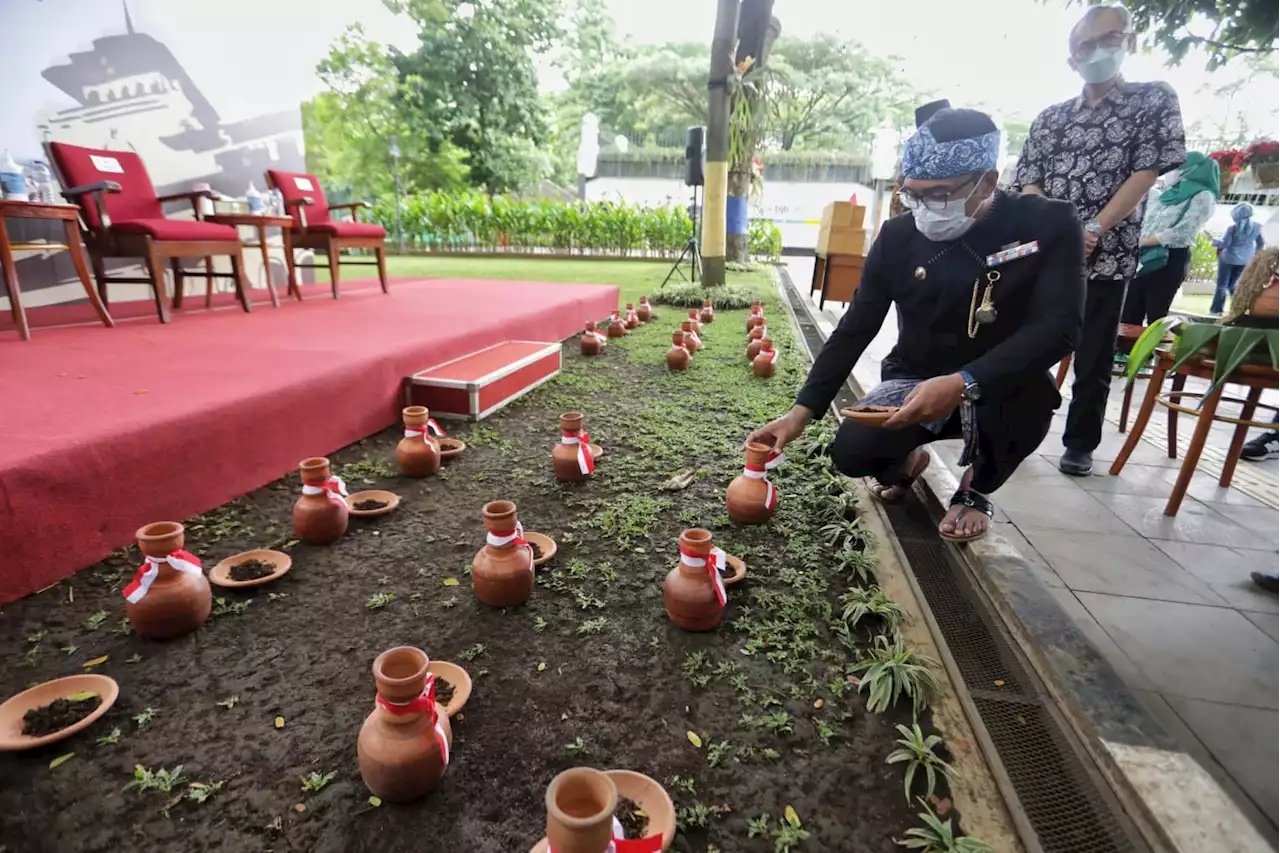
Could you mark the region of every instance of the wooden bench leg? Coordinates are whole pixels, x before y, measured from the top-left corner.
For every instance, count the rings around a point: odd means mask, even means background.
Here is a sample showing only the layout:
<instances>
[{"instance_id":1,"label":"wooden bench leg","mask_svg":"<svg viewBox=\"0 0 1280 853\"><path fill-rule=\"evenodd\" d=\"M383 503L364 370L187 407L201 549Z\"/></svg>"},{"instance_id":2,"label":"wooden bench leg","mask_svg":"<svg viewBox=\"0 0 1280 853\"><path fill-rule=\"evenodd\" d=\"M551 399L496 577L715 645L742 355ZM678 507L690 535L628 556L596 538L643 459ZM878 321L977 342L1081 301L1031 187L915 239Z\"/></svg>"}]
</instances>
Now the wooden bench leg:
<instances>
[{"instance_id":1,"label":"wooden bench leg","mask_svg":"<svg viewBox=\"0 0 1280 853\"><path fill-rule=\"evenodd\" d=\"M249 286L244 271L244 265L241 251L237 250L229 255L231 268L231 273L243 310L247 313L252 310L248 292Z\"/></svg>"},{"instance_id":2,"label":"wooden bench leg","mask_svg":"<svg viewBox=\"0 0 1280 853\"><path fill-rule=\"evenodd\" d=\"M1141 438L1142 434L1150 420L1166 371L1162 365L1157 365L1152 371L1148 384L1147 391L1134 424L1119 455L1110 468L1109 473L1114 476L1119 475Z\"/></svg>"},{"instance_id":3,"label":"wooden bench leg","mask_svg":"<svg viewBox=\"0 0 1280 853\"><path fill-rule=\"evenodd\" d=\"M168 324L171 320L165 297L165 270L164 257L148 239L148 248L146 260L160 322Z\"/></svg>"},{"instance_id":4,"label":"wooden bench leg","mask_svg":"<svg viewBox=\"0 0 1280 853\"><path fill-rule=\"evenodd\" d=\"M1122 433L1126 432L1133 394L1136 379L1126 380L1126 383L1123 395L1119 426L1119 432Z\"/></svg>"},{"instance_id":5,"label":"wooden bench leg","mask_svg":"<svg viewBox=\"0 0 1280 853\"><path fill-rule=\"evenodd\" d=\"M279 307L279 301L272 282L270 266L270 255L265 226L257 228L259 245L262 257L264 268L264 280L270 296L273 307Z\"/></svg>"},{"instance_id":6,"label":"wooden bench leg","mask_svg":"<svg viewBox=\"0 0 1280 853\"><path fill-rule=\"evenodd\" d=\"M1165 516L1176 516L1188 488L1209 433L1223 389L1220 387L1204 398L1190 444L1165 510Z\"/></svg>"},{"instance_id":7,"label":"wooden bench leg","mask_svg":"<svg viewBox=\"0 0 1280 853\"><path fill-rule=\"evenodd\" d=\"M1055 384L1058 390L1062 388L1068 373L1072 360L1072 355L1068 354L1059 363L1055 380Z\"/></svg>"},{"instance_id":8,"label":"wooden bench leg","mask_svg":"<svg viewBox=\"0 0 1280 853\"><path fill-rule=\"evenodd\" d=\"M340 257L338 247L331 241L328 246L328 251L327 256L331 279L332 294L334 299L339 299L339 274Z\"/></svg>"},{"instance_id":9,"label":"wooden bench leg","mask_svg":"<svg viewBox=\"0 0 1280 853\"><path fill-rule=\"evenodd\" d=\"M386 273L385 258L385 248L380 246L374 249L378 267L378 272L382 290L384 294L389 293Z\"/></svg>"},{"instance_id":10,"label":"wooden bench leg","mask_svg":"<svg viewBox=\"0 0 1280 853\"><path fill-rule=\"evenodd\" d=\"M64 220L65 240L74 267L85 289L87 297L104 325L109 328L115 325L98 291L91 282L89 272L85 262L77 223L70 220Z\"/></svg>"},{"instance_id":11,"label":"wooden bench leg","mask_svg":"<svg viewBox=\"0 0 1280 853\"><path fill-rule=\"evenodd\" d=\"M10 302L11 313L16 327L22 340L26 341L30 339L30 332L21 299L20 287L15 263L5 221L0 217L0 265L3 269L3 274Z\"/></svg>"},{"instance_id":12,"label":"wooden bench leg","mask_svg":"<svg viewBox=\"0 0 1280 853\"><path fill-rule=\"evenodd\" d=\"M1167 454L1169 459L1177 459L1178 451L1177 447L1178 413L1175 409L1169 408L1167 412ZM1181 393L1185 389L1186 374L1176 373L1173 378L1171 384L1170 400L1177 404L1182 405L1182 398Z\"/></svg>"},{"instance_id":13,"label":"wooden bench leg","mask_svg":"<svg viewBox=\"0 0 1280 853\"><path fill-rule=\"evenodd\" d=\"M1236 426L1219 481L1219 486L1225 488L1230 486L1249 428L1248 423L1243 423ZM1250 389L1240 415L1240 420L1249 421L1254 418L1263 388L1258 387Z\"/></svg>"}]
</instances>

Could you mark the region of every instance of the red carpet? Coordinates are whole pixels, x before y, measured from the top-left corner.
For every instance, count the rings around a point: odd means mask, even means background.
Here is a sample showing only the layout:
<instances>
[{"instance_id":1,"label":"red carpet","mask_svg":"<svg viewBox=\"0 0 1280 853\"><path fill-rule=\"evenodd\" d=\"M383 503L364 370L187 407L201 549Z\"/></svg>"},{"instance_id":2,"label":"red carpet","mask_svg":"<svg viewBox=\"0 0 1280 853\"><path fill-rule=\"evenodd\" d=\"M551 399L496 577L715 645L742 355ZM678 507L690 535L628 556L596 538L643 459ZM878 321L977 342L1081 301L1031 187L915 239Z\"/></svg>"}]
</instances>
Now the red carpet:
<instances>
[{"instance_id":1,"label":"red carpet","mask_svg":"<svg viewBox=\"0 0 1280 853\"><path fill-rule=\"evenodd\" d=\"M345 287L341 301L313 296L301 303L283 299L281 309L258 303L250 315L235 308L179 315L169 326L142 319L120 323L114 330L95 326L37 329L28 343L10 334L0 336L0 568L0 604L24 596L98 560L132 540L137 527L150 521L183 519L208 510L290 472L305 456L327 454L397 421L404 378L412 373L507 339L557 341L578 332L586 320L603 318L618 305L618 287L476 280L396 281L389 296L371 287Z\"/></svg>"}]
</instances>

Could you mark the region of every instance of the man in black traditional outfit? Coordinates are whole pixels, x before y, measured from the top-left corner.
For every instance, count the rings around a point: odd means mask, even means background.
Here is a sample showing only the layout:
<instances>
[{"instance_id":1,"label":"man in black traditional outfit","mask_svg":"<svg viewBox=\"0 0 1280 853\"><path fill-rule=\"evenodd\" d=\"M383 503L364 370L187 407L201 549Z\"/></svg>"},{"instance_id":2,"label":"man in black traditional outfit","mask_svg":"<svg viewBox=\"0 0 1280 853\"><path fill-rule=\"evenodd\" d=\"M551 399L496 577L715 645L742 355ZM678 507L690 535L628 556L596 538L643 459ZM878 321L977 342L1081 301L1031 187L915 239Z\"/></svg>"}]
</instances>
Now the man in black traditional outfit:
<instances>
[{"instance_id":1,"label":"man in black traditional outfit","mask_svg":"<svg viewBox=\"0 0 1280 853\"><path fill-rule=\"evenodd\" d=\"M835 465L848 476L873 476L872 493L884 502L900 501L930 460L922 446L937 439L964 437L963 464L968 466L939 529L942 536L961 542L981 538L988 529L992 506L988 498L1040 444L1061 401L1048 370L1074 348L1081 329L1085 292L1084 235L1072 204L997 189L999 132L987 114L967 109L944 109L933 114L907 143L903 159L902 199L911 212L887 221L868 255L859 288L850 307L817 358L792 410L750 435L780 451L813 419L823 415L894 304L898 313L898 342L882 364L882 381L858 404L901 407L882 427L844 420L830 449Z\"/></svg>"}]
</instances>

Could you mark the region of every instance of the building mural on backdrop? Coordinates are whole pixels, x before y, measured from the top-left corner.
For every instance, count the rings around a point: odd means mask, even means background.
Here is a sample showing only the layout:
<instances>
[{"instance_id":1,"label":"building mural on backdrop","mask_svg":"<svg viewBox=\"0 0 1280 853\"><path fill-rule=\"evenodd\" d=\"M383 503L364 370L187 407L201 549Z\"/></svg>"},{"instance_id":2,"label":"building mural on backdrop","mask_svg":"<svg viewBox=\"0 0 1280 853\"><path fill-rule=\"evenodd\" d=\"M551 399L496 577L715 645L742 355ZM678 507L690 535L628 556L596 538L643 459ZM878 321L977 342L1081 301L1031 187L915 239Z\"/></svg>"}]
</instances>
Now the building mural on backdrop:
<instances>
[{"instance_id":1,"label":"building mural on backdrop","mask_svg":"<svg viewBox=\"0 0 1280 853\"><path fill-rule=\"evenodd\" d=\"M241 120L226 121L166 45L136 28L125 0L120 7L119 30L93 39L89 50L68 50L65 61L59 60L42 69L30 69L30 79L8 79L8 86L39 86L64 103L31 116L41 142L55 141L90 147L135 152L141 157L159 194L182 192L201 182L232 198L242 198L251 181L261 190L267 168L304 169L301 110L298 105ZM84 300L84 292L64 251L25 256L17 262L25 300L31 306ZM39 222L11 221L10 229L16 241L46 237ZM111 301L151 297L147 285L112 285ZM264 281L260 253L246 251L245 256L247 274L255 285ZM273 261L272 281L284 282L283 257ZM165 213L189 219L192 210L173 205ZM21 162L31 160L33 152L14 152ZM132 264L128 260L116 262L115 272ZM188 287L203 288L204 279L189 282ZM52 44L49 52L56 53L60 45ZM57 30L48 32L56 40Z\"/></svg>"}]
</instances>

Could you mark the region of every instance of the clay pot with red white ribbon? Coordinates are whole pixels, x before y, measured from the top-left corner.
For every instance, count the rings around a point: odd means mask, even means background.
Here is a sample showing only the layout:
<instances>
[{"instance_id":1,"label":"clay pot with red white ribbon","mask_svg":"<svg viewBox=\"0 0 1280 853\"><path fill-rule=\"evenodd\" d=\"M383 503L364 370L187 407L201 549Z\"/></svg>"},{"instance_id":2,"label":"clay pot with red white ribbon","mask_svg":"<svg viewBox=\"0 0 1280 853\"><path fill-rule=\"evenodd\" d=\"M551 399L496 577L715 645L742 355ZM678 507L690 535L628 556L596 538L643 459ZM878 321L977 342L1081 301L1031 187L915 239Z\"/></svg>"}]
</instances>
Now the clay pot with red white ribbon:
<instances>
[{"instance_id":1,"label":"clay pot with red white ribbon","mask_svg":"<svg viewBox=\"0 0 1280 853\"><path fill-rule=\"evenodd\" d=\"M663 593L664 604L670 619L682 629L690 631L705 631L714 629L722 618L727 602L726 587L741 580L745 576L746 568L742 561L728 556L724 551L714 546L711 531L696 528L683 531L679 541L679 563L668 574L664 582Z\"/></svg>"},{"instance_id":2,"label":"clay pot with red white ribbon","mask_svg":"<svg viewBox=\"0 0 1280 853\"><path fill-rule=\"evenodd\" d=\"M769 479L769 473L786 459L784 454L776 453L769 445L753 442L746 446L746 461L742 474L733 480L726 491L726 499L729 516L735 521L746 524L761 524L767 522L775 512L779 497L777 489Z\"/></svg>"},{"instance_id":3,"label":"clay pot with red white ribbon","mask_svg":"<svg viewBox=\"0 0 1280 853\"><path fill-rule=\"evenodd\" d=\"M583 355L598 355L606 346L607 336L600 332L593 321L587 321L583 333L580 338L580 350Z\"/></svg>"},{"instance_id":4,"label":"clay pot with red white ribbon","mask_svg":"<svg viewBox=\"0 0 1280 853\"><path fill-rule=\"evenodd\" d=\"M632 303L626 303L626 308L624 320L627 329L633 329L638 328L642 321L637 311Z\"/></svg>"},{"instance_id":5,"label":"clay pot with red white ribbon","mask_svg":"<svg viewBox=\"0 0 1280 853\"><path fill-rule=\"evenodd\" d=\"M425 477L435 473L441 466L441 449L438 439L445 436L445 432L434 419L430 417L428 408L423 406L409 406L402 410L404 434L396 449L397 466L401 474L410 477Z\"/></svg>"},{"instance_id":6,"label":"clay pot with red white ribbon","mask_svg":"<svg viewBox=\"0 0 1280 853\"><path fill-rule=\"evenodd\" d=\"M697 332L693 321L686 319L681 322L681 330L684 336L684 340L683 345L691 355L702 349L703 345Z\"/></svg>"},{"instance_id":7,"label":"clay pot with red white ribbon","mask_svg":"<svg viewBox=\"0 0 1280 853\"><path fill-rule=\"evenodd\" d=\"M546 791L547 836L532 848L530 853L661 853L673 840L676 828L675 812L669 796L656 781L642 774L625 770L598 771L592 768L573 768L556 776ZM624 797L631 800L645 812L648 835L629 839L616 815L618 800Z\"/></svg>"},{"instance_id":8,"label":"clay pot with red white ribbon","mask_svg":"<svg viewBox=\"0 0 1280 853\"><path fill-rule=\"evenodd\" d=\"M302 494L295 503L293 510L294 537L312 544L330 544L344 535L347 529L349 512L345 499L348 495L345 485L341 479L331 474L330 461L324 457L313 457L302 460L299 465L302 482Z\"/></svg>"},{"instance_id":9,"label":"clay pot with red white ribbon","mask_svg":"<svg viewBox=\"0 0 1280 853\"><path fill-rule=\"evenodd\" d=\"M560 441L553 449L553 468L556 479L565 482L574 482L587 479L595 470L595 464L590 447L590 438L583 426L584 415L579 412L564 412L559 417L561 436Z\"/></svg>"},{"instance_id":10,"label":"clay pot with red white ribbon","mask_svg":"<svg viewBox=\"0 0 1280 853\"><path fill-rule=\"evenodd\" d=\"M776 364L778 353L771 338L765 336L761 341L760 349L752 361L752 370L757 377L766 378L773 376L776 371Z\"/></svg>"},{"instance_id":11,"label":"clay pot with red white ribbon","mask_svg":"<svg viewBox=\"0 0 1280 853\"><path fill-rule=\"evenodd\" d=\"M366 719L359 733L357 747L359 769L365 784L373 794L389 802L406 802L423 796L438 788L449 762L452 732L445 708L435 701L435 676L428 672L428 657L422 650L411 647L396 647L377 656L372 668L377 690L374 709Z\"/></svg>"},{"instance_id":12,"label":"clay pot with red white ribbon","mask_svg":"<svg viewBox=\"0 0 1280 853\"><path fill-rule=\"evenodd\" d=\"M748 317L746 323L746 330L748 334L757 326L763 325L765 322L762 304L756 301L752 306L751 313Z\"/></svg>"},{"instance_id":13,"label":"clay pot with red white ribbon","mask_svg":"<svg viewBox=\"0 0 1280 853\"><path fill-rule=\"evenodd\" d=\"M615 310L611 313L611 318L607 330L607 338L618 338L627 336L629 334L624 320L619 311Z\"/></svg>"},{"instance_id":14,"label":"clay pot with red white ribbon","mask_svg":"<svg viewBox=\"0 0 1280 853\"><path fill-rule=\"evenodd\" d=\"M676 330L673 334L673 345L666 355L666 364L670 370L679 371L685 370L689 367L692 357L685 345L686 335L683 330Z\"/></svg>"},{"instance_id":15,"label":"clay pot with red white ribbon","mask_svg":"<svg viewBox=\"0 0 1280 853\"><path fill-rule=\"evenodd\" d=\"M708 324L714 321L715 318L712 300L706 299L698 316L699 321L704 324Z\"/></svg>"},{"instance_id":16,"label":"clay pot with red white ribbon","mask_svg":"<svg viewBox=\"0 0 1280 853\"><path fill-rule=\"evenodd\" d=\"M159 639L181 636L198 628L209 616L212 602L211 589L198 558L183 549L185 534L183 524L165 521L145 525L136 532L136 539L144 558L133 579L122 591L127 617L133 629L142 636Z\"/></svg>"},{"instance_id":17,"label":"clay pot with red white ribbon","mask_svg":"<svg viewBox=\"0 0 1280 853\"><path fill-rule=\"evenodd\" d=\"M647 322L651 320L656 320L658 316L650 304L647 296L641 296L637 310L637 314L641 322Z\"/></svg>"},{"instance_id":18,"label":"clay pot with red white ribbon","mask_svg":"<svg viewBox=\"0 0 1280 853\"><path fill-rule=\"evenodd\" d=\"M474 593L484 604L501 608L520 604L527 600L533 590L534 578L534 556L532 548L524 538L523 529L517 518L515 502L499 500L486 504L483 511L483 519L486 530L486 544L477 552L472 564L472 580Z\"/></svg>"},{"instance_id":19,"label":"clay pot with red white ribbon","mask_svg":"<svg viewBox=\"0 0 1280 853\"><path fill-rule=\"evenodd\" d=\"M690 309L688 313L688 318L693 325L693 331L700 336L703 331L703 325L699 318L699 314L698 309Z\"/></svg>"}]
</instances>

